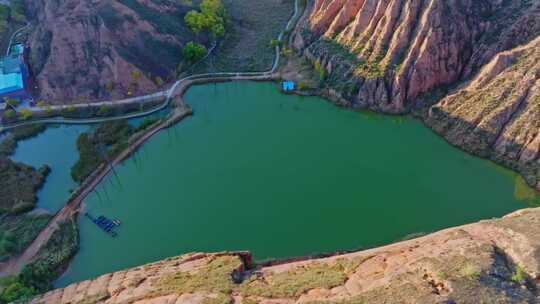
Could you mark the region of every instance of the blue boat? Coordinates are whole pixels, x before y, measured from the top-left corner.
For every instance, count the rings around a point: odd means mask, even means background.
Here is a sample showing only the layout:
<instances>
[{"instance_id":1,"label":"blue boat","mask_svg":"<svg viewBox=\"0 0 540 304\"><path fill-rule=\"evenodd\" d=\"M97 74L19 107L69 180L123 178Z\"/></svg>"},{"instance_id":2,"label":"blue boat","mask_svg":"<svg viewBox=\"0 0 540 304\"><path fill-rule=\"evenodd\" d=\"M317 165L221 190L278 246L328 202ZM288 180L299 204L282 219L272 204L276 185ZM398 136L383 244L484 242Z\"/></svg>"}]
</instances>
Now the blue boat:
<instances>
[{"instance_id":1,"label":"blue boat","mask_svg":"<svg viewBox=\"0 0 540 304\"><path fill-rule=\"evenodd\" d=\"M95 218L87 212L86 211L85 216L88 218L95 224L105 232L109 234L113 237L117 237L117 233L114 230L114 228L120 225L120 221L116 219L114 220L109 219L106 217L102 215L96 218Z\"/></svg>"}]
</instances>

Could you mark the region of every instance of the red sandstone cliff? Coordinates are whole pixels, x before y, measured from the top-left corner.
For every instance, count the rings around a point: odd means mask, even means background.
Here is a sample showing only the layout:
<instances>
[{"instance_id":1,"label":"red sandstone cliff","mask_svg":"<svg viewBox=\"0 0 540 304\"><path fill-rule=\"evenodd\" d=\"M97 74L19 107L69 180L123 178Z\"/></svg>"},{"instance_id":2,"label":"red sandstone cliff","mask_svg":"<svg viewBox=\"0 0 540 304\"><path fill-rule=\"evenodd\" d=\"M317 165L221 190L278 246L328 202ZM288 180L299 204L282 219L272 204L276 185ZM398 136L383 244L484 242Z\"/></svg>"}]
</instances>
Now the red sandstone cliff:
<instances>
[{"instance_id":1,"label":"red sandstone cliff","mask_svg":"<svg viewBox=\"0 0 540 304\"><path fill-rule=\"evenodd\" d=\"M181 48L188 41L197 39L184 25L183 18L190 7L180 1L136 0L95 0L91 1L75 0L60 1L38 0L26 0L34 29L28 43L31 49L30 60L31 69L37 80L38 89L35 95L47 102L65 104L111 98L111 99L151 92L159 87L162 81L170 80L181 59Z\"/></svg>"},{"instance_id":2,"label":"red sandstone cliff","mask_svg":"<svg viewBox=\"0 0 540 304\"><path fill-rule=\"evenodd\" d=\"M325 85L334 89L353 106L393 113L402 113L436 104L426 119L428 124L454 144L476 154L493 159L522 172L529 183L540 188L540 124L539 66L540 56L536 39L540 34L540 1L462 0L446 1L424 0L316 0L309 4L305 17L299 25L293 37L293 46L311 60L319 63L329 72ZM441 100L448 93L453 94Z\"/></svg>"}]
</instances>

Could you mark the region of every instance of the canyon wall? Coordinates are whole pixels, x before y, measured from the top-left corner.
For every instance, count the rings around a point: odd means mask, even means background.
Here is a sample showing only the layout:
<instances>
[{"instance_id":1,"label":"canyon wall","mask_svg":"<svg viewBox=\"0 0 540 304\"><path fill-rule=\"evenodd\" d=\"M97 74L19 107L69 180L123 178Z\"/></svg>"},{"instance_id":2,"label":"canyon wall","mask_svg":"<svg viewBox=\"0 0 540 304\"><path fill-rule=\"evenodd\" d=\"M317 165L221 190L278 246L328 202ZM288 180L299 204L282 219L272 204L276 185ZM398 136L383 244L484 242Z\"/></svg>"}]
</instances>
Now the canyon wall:
<instances>
[{"instance_id":1,"label":"canyon wall","mask_svg":"<svg viewBox=\"0 0 540 304\"><path fill-rule=\"evenodd\" d=\"M369 250L329 257L251 268L251 256L246 252L213 254L195 253L167 259L154 263L105 275L49 292L29 302L35 304L89 304L98 303L175 304L246 304L260 303L265 304L324 303L328 304L379 303L441 304L458 303L539 303L540 271L540 209L520 210L501 219L491 220L445 230L419 238Z\"/></svg>"},{"instance_id":2,"label":"canyon wall","mask_svg":"<svg viewBox=\"0 0 540 304\"><path fill-rule=\"evenodd\" d=\"M464 0L441 1L435 0L315 0L308 3L307 11L293 35L293 48L327 71L325 84L338 92L351 106L389 113L407 113L413 110L422 112L428 124L452 143L478 155L491 158L521 172L529 184L540 188L540 137L539 68L538 37L540 33L540 1Z\"/></svg>"},{"instance_id":3,"label":"canyon wall","mask_svg":"<svg viewBox=\"0 0 540 304\"><path fill-rule=\"evenodd\" d=\"M187 42L193 40L203 43L208 43L203 36L196 37L185 25L183 19L187 11L192 8L189 2L152 0L72 0L60 1L38 0L27 0L26 3L33 30L28 42L30 48L29 63L37 85L34 96L50 104L66 104L107 99L116 99L148 93L156 90L172 79L182 56L182 47Z\"/></svg>"}]
</instances>

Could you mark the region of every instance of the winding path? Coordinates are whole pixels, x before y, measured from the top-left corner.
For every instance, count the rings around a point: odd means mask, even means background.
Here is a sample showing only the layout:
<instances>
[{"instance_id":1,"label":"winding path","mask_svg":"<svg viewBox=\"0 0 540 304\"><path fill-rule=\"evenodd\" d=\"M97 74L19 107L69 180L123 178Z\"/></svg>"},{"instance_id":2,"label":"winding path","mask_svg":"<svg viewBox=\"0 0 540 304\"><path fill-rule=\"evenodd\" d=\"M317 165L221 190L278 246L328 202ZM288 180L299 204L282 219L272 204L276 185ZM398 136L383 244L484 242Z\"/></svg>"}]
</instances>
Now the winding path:
<instances>
[{"instance_id":1,"label":"winding path","mask_svg":"<svg viewBox=\"0 0 540 304\"><path fill-rule=\"evenodd\" d=\"M79 210L80 206L86 198L101 182L112 171L114 166L118 165L158 132L173 125L184 117L192 114L191 109L185 105L182 99L182 94L193 84L201 82L218 81L251 80L259 80L272 79L280 61L280 47L276 46L276 53L272 68L268 71L260 72L215 73L201 74L189 76L176 81L168 90L158 93L167 95L165 102L157 108L141 113L137 113L114 117L89 119L47 119L25 122L17 126L39 123L84 124L144 116L158 111L170 105L176 97L177 102L167 119L149 129L146 133L134 140L127 149L122 152L108 165L103 165L94 172L74 194L62 209L58 212L54 216L23 253L0 265L0 277L17 274L21 271L24 266L32 261L58 228L59 223L67 219ZM294 11L283 32L278 36L278 40L282 41L285 32L290 30L299 12L299 0L295 0ZM3 128L12 128L16 126L9 126ZM0 132L4 129L0 128Z\"/></svg>"},{"instance_id":2,"label":"winding path","mask_svg":"<svg viewBox=\"0 0 540 304\"><path fill-rule=\"evenodd\" d=\"M281 59L280 46L275 46L275 56L271 70L260 72L223 72L199 74L193 75L177 80L169 89L151 94L125 99L114 101L105 101L88 104L74 104L70 106L78 108L86 108L90 106L111 105L140 103L146 100L161 97L165 97L165 101L160 105L147 111L131 113L108 117L101 117L74 119L58 117L30 120L13 124L0 124L0 133L17 127L40 123L45 124L92 124L118 120L135 118L147 116L160 111L164 109L170 105L173 97L178 96L178 89L182 84L192 81L202 81L206 79L238 80L241 77L252 77L256 79L262 76L267 76L271 78L278 67ZM278 41L282 42L286 31L290 30L298 16L299 8L298 0L295 0L294 7L294 12L286 25L285 30L280 33L278 37ZM217 45L215 43L211 48L208 53L201 61L208 58ZM50 106L54 110L60 110L65 106Z\"/></svg>"},{"instance_id":3,"label":"winding path","mask_svg":"<svg viewBox=\"0 0 540 304\"><path fill-rule=\"evenodd\" d=\"M13 33L10 38L9 41L5 56L9 56L11 47L16 36L21 32L29 27L31 25L28 23L22 27L18 29L14 32Z\"/></svg>"}]
</instances>

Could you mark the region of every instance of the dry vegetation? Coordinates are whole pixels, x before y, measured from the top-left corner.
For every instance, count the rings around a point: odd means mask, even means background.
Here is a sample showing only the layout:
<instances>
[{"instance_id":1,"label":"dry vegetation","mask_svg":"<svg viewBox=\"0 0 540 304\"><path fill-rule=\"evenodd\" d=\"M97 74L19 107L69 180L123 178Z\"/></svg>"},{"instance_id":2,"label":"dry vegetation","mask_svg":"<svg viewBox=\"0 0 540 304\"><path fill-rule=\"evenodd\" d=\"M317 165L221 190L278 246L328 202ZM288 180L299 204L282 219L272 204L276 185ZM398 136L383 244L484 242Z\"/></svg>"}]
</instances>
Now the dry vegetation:
<instances>
[{"instance_id":1,"label":"dry vegetation","mask_svg":"<svg viewBox=\"0 0 540 304\"><path fill-rule=\"evenodd\" d=\"M271 68L274 57L274 49L271 45L271 40L276 38L283 29L292 15L294 8L294 0L268 0L264 1L234 0L223 0L229 19L226 36L214 53L206 62L198 67L197 71L217 72L220 71L226 72L235 71L263 71Z\"/></svg>"}]
</instances>

